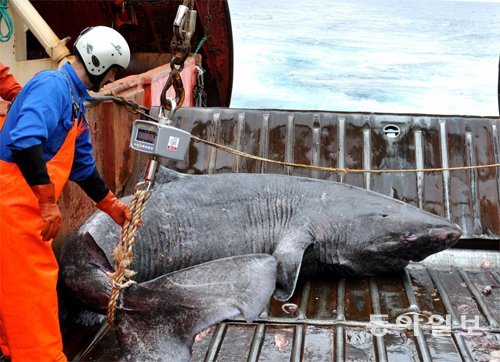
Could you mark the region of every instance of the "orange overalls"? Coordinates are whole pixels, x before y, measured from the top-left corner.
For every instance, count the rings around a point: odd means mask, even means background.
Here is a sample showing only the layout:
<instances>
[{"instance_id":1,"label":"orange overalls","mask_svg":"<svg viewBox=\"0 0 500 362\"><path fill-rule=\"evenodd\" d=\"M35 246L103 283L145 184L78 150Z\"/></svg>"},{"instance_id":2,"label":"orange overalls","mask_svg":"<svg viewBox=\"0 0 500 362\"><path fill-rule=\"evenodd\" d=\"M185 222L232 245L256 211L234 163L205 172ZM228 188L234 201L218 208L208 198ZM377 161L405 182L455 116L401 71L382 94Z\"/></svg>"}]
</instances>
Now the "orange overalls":
<instances>
[{"instance_id":1,"label":"orange overalls","mask_svg":"<svg viewBox=\"0 0 500 362\"><path fill-rule=\"evenodd\" d=\"M58 273L58 265L52 249L52 241L43 242L41 236L43 224L37 200L16 164L0 160L0 344L4 355L11 355L12 362L23 361L67 361L62 351L62 343L58 315L58 302L56 288ZM62 146L53 158L47 162L47 168L51 181L55 186L57 199L69 177L73 162L76 138L85 130L75 122Z\"/></svg>"}]
</instances>

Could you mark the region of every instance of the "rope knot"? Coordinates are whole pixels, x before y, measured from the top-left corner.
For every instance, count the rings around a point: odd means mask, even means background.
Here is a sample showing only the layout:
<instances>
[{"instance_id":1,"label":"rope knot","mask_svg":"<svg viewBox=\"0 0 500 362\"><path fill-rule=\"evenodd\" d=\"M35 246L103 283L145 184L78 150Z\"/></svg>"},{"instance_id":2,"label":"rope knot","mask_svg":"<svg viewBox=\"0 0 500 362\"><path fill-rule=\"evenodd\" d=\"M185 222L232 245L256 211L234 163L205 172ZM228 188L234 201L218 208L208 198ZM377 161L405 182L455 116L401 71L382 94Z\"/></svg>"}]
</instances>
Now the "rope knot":
<instances>
[{"instance_id":1,"label":"rope knot","mask_svg":"<svg viewBox=\"0 0 500 362\"><path fill-rule=\"evenodd\" d=\"M108 303L107 320L110 325L114 325L114 317L118 298L120 291L136 283L136 282L130 279L136 272L126 268L132 263L133 257L133 248L135 241L135 235L137 230L137 220L142 220L142 215L144 211L146 203L150 195L150 191L140 190L135 191L130 204L130 212L133 220L136 220L136 223L127 222L123 227L119 242L113 253L115 262L114 272L107 272L106 274L110 279L110 283L112 287L111 295Z\"/></svg>"}]
</instances>

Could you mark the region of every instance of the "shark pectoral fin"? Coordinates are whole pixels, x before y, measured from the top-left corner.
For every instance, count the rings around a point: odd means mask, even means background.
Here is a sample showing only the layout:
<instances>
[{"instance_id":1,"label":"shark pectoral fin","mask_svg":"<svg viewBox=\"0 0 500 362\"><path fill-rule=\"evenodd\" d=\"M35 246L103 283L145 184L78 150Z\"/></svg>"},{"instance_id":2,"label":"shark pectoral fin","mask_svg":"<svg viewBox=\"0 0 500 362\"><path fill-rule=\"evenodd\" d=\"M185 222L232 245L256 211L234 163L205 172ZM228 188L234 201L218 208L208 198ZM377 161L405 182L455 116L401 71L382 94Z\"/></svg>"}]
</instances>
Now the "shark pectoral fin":
<instances>
[{"instance_id":1,"label":"shark pectoral fin","mask_svg":"<svg viewBox=\"0 0 500 362\"><path fill-rule=\"evenodd\" d=\"M60 258L59 281L59 287L64 290L68 289L73 295L78 296L79 302L90 308L105 311L111 290L111 285L105 272L113 270L104 252L96 242L93 236L87 232L85 233L72 235L67 242L68 247L66 247Z\"/></svg>"},{"instance_id":2,"label":"shark pectoral fin","mask_svg":"<svg viewBox=\"0 0 500 362\"><path fill-rule=\"evenodd\" d=\"M88 258L85 260L89 260L89 263L96 266L100 269L106 271L113 271L113 268L110 263L107 257L102 249L96 242L94 237L91 233L87 232L79 239L82 249L88 254Z\"/></svg>"},{"instance_id":3,"label":"shark pectoral fin","mask_svg":"<svg viewBox=\"0 0 500 362\"><path fill-rule=\"evenodd\" d=\"M284 301L288 300L293 295L300 270L304 253L306 249L313 241L312 237L308 232L293 230L286 233L282 239L279 242L273 254L278 263L277 276L277 286L274 296L277 300Z\"/></svg>"},{"instance_id":4,"label":"shark pectoral fin","mask_svg":"<svg viewBox=\"0 0 500 362\"><path fill-rule=\"evenodd\" d=\"M192 345L197 334L212 325L241 314L248 320L254 320L267 305L275 288L277 262L272 256L265 254L256 254L222 259L199 265L159 277L153 280L135 285L125 290L122 304L117 310L116 321L118 339L126 360L185 361L190 359Z\"/></svg>"}]
</instances>

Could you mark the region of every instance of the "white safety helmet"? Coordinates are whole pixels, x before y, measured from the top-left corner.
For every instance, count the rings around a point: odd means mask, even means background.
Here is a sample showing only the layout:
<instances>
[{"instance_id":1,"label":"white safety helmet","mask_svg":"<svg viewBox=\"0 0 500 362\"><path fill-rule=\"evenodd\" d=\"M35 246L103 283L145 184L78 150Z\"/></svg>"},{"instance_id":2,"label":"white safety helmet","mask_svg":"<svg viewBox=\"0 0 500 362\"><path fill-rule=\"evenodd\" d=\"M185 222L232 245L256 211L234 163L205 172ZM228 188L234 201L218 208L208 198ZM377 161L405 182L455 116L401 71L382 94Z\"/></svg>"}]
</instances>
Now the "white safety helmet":
<instances>
[{"instance_id":1,"label":"white safety helmet","mask_svg":"<svg viewBox=\"0 0 500 362\"><path fill-rule=\"evenodd\" d=\"M99 84L108 70L113 66L117 66L123 68L127 68L130 61L130 50L126 40L120 33L113 29L105 26L96 26L84 29L74 43L75 52L80 58L88 74L91 81L95 84Z\"/></svg>"}]
</instances>

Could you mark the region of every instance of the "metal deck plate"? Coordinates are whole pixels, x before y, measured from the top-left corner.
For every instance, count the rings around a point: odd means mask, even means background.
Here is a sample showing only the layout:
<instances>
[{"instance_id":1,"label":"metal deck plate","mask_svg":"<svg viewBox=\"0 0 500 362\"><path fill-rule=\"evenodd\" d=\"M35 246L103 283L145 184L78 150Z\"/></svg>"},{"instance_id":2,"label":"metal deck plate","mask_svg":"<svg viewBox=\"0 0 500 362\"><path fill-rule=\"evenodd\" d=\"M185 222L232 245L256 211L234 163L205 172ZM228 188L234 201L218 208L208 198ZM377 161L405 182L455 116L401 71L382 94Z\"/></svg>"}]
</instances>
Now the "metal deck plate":
<instances>
[{"instance_id":1,"label":"metal deck plate","mask_svg":"<svg viewBox=\"0 0 500 362\"><path fill-rule=\"evenodd\" d=\"M500 352L500 278L499 269L489 267L489 262L497 262L498 253L482 253L483 265L468 268L428 265L421 263L412 264L403 272L397 275L359 279L301 278L296 293L287 303L273 300L257 320L250 324L240 319L229 320L212 327L198 336L193 348L193 361L425 361L492 361ZM118 361L121 355L114 335L110 334L95 347L87 360L96 361Z\"/></svg>"}]
</instances>

